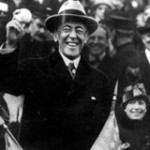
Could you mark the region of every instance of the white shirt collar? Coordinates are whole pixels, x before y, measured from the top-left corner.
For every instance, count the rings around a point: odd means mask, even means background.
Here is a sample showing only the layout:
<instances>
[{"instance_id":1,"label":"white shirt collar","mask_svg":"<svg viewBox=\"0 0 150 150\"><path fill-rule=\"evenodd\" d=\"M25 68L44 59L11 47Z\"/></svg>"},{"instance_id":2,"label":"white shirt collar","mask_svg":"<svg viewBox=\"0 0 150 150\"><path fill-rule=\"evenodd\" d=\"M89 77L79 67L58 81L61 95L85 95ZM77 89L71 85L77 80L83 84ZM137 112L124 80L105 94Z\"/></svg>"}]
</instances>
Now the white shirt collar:
<instances>
[{"instance_id":1,"label":"white shirt collar","mask_svg":"<svg viewBox=\"0 0 150 150\"><path fill-rule=\"evenodd\" d=\"M62 56L63 60L68 68L69 63L74 63L75 68L77 69L77 68L79 64L79 62L81 58L81 56L77 57L76 59L72 60L69 59L65 56L64 55L60 50L59 52L61 56Z\"/></svg>"},{"instance_id":2,"label":"white shirt collar","mask_svg":"<svg viewBox=\"0 0 150 150\"><path fill-rule=\"evenodd\" d=\"M150 50L146 49L145 48L145 53L149 63L150 65Z\"/></svg>"}]
</instances>

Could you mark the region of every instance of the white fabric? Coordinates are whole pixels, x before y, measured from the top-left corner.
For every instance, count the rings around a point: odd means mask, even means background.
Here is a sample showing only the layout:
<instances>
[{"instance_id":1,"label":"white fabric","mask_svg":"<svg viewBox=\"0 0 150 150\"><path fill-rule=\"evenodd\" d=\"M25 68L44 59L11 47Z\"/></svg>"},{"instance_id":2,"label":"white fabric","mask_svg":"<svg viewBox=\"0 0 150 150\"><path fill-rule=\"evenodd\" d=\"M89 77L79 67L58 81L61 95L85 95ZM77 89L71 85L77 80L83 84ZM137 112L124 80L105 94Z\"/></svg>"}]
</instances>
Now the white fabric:
<instances>
[{"instance_id":1,"label":"white fabric","mask_svg":"<svg viewBox=\"0 0 150 150\"><path fill-rule=\"evenodd\" d=\"M145 52L147 59L150 65L150 50L146 49Z\"/></svg>"},{"instance_id":2,"label":"white fabric","mask_svg":"<svg viewBox=\"0 0 150 150\"><path fill-rule=\"evenodd\" d=\"M13 137L13 135L10 133L10 135L7 132L5 133L5 145L6 147L5 148L6 150L23 150L23 148L20 145L16 139ZM11 135L11 136L10 136Z\"/></svg>"},{"instance_id":3,"label":"white fabric","mask_svg":"<svg viewBox=\"0 0 150 150\"><path fill-rule=\"evenodd\" d=\"M23 95L19 96L15 96L7 93L5 93L3 97L4 98L6 103L7 103L7 106L9 111L10 119L9 121L10 123L15 122L21 122L21 120L23 112L24 97Z\"/></svg>"},{"instance_id":4,"label":"white fabric","mask_svg":"<svg viewBox=\"0 0 150 150\"><path fill-rule=\"evenodd\" d=\"M79 62L81 57L80 56L73 60L71 60L64 56L60 50L59 52L63 59L67 67L68 67L70 63L73 63L76 69L77 69Z\"/></svg>"}]
</instances>

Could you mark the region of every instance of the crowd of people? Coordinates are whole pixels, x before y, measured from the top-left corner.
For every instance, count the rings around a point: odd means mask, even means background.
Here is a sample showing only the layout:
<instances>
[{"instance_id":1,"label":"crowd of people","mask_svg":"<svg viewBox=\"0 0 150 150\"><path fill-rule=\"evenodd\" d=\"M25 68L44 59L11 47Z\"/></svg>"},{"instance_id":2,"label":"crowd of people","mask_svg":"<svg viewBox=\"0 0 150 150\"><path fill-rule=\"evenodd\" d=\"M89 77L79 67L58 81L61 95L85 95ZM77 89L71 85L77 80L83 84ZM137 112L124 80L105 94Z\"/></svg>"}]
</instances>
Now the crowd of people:
<instances>
[{"instance_id":1,"label":"crowd of people","mask_svg":"<svg viewBox=\"0 0 150 150\"><path fill-rule=\"evenodd\" d=\"M9 12L8 18L4 22L0 24L1 41L0 50L0 99L0 103L2 107L1 114L2 124L6 124L14 136L25 150L90 150L95 141L99 135L110 114L115 85L118 81L117 99L114 109L119 130L119 137L122 142L121 149L132 150L150 150L150 131L149 127L150 123L150 97L150 29L150 3L145 1L147 5L141 4L143 8L138 11L131 8L131 3L125 0L99 0L83 1L73 0L63 1L59 2L60 8L50 8L52 1L46 1L42 4L34 0L30 5L28 1L22 1ZM1 149L6 149L6 139L3 125L0 130L2 130L0 146Z\"/></svg>"}]
</instances>

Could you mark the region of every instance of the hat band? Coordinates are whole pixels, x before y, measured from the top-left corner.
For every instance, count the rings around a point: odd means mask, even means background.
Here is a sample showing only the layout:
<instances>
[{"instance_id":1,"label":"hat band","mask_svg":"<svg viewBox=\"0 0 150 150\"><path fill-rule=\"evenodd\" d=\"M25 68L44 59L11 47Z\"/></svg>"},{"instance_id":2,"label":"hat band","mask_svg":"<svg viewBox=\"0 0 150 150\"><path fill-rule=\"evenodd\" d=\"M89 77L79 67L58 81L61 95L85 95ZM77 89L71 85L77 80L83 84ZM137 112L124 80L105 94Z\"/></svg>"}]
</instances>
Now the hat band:
<instances>
[{"instance_id":1,"label":"hat band","mask_svg":"<svg viewBox=\"0 0 150 150\"><path fill-rule=\"evenodd\" d=\"M60 14L65 14L78 15L84 16L86 15L82 12L77 10L73 10L69 9L71 10L66 10L59 13Z\"/></svg>"}]
</instances>

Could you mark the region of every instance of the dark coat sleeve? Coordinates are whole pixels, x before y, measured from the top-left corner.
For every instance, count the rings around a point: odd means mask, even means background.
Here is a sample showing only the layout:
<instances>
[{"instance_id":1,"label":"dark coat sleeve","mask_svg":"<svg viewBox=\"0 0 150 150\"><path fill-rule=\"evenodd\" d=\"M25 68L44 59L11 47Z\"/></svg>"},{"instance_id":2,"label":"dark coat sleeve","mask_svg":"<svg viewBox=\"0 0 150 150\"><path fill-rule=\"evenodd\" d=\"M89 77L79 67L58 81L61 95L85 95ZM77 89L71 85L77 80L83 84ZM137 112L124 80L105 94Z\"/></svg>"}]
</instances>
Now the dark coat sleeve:
<instances>
[{"instance_id":1,"label":"dark coat sleeve","mask_svg":"<svg viewBox=\"0 0 150 150\"><path fill-rule=\"evenodd\" d=\"M3 91L9 93L16 95L21 94L19 90L18 91L19 87L18 72L18 50L17 50L12 53L8 54L0 54L0 69L1 67L0 76L0 89L2 93Z\"/></svg>"}]
</instances>

